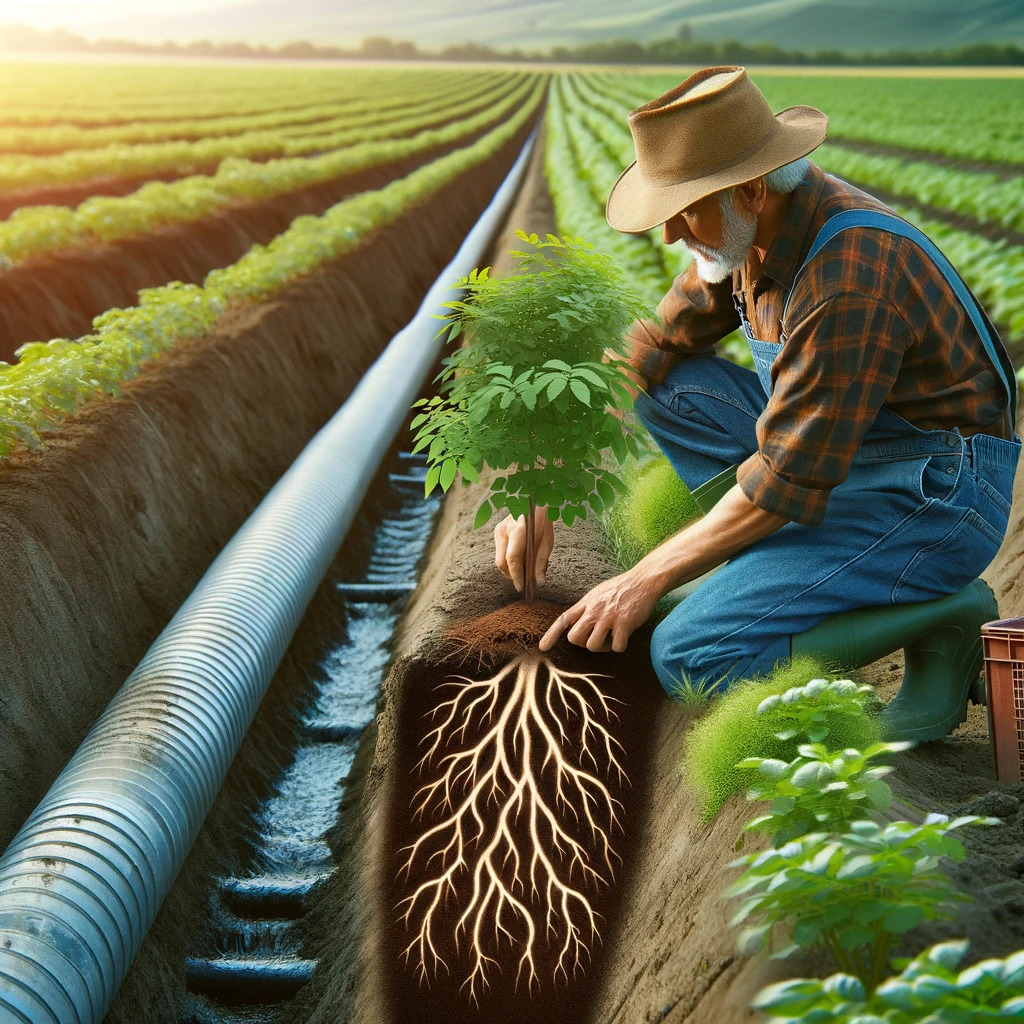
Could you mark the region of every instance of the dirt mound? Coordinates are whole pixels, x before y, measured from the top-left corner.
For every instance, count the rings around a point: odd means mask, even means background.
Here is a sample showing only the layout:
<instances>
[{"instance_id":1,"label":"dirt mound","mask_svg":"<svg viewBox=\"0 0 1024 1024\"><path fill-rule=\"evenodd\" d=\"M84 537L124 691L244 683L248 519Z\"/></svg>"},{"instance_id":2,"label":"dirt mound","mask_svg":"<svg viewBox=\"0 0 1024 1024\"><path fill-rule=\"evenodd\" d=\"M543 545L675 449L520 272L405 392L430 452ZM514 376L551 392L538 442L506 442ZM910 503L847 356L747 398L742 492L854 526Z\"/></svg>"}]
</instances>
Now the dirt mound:
<instances>
[{"instance_id":1,"label":"dirt mound","mask_svg":"<svg viewBox=\"0 0 1024 1024\"><path fill-rule=\"evenodd\" d=\"M451 645L453 655L458 656L461 652L467 659L474 654L487 655L505 655L536 648L539 640L559 615L565 610L565 606L542 600L530 602L516 601L478 618L458 622L444 632L444 641Z\"/></svg>"}]
</instances>

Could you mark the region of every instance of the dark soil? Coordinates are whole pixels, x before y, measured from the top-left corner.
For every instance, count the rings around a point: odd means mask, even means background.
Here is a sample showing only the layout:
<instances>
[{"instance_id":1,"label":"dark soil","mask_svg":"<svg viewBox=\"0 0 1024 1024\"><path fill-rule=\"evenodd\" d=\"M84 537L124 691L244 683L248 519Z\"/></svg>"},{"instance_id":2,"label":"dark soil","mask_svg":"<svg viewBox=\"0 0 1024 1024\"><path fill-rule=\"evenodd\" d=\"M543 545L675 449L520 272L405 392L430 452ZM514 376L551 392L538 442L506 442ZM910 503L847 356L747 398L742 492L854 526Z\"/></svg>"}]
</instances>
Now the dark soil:
<instances>
[{"instance_id":1,"label":"dark soil","mask_svg":"<svg viewBox=\"0 0 1024 1024\"><path fill-rule=\"evenodd\" d=\"M470 144L493 126L489 125L466 137L395 162L371 168L259 202L238 201L198 221L164 228L146 235L29 260L0 275L0 360L14 362L14 351L23 343L61 337L76 338L88 333L94 318L106 310L137 305L139 290L176 281L200 284L212 269L233 264L255 244L266 244L286 229L298 215L319 214L349 195L380 187L453 150Z\"/></svg>"},{"instance_id":2,"label":"dark soil","mask_svg":"<svg viewBox=\"0 0 1024 1024\"><path fill-rule=\"evenodd\" d=\"M481 617L456 623L447 630L444 639L452 645L454 655L462 655L464 660L487 658L494 660L535 648L539 640L565 607L549 601L520 601L499 608Z\"/></svg>"},{"instance_id":3,"label":"dark soil","mask_svg":"<svg viewBox=\"0 0 1024 1024\"><path fill-rule=\"evenodd\" d=\"M655 707L664 699L643 644L628 658L615 655L596 656L564 643L551 656L558 668L605 676L598 681L604 694L616 701L611 731L624 748L619 755L630 785L617 786L614 771L607 785L622 806L617 812L622 826L612 834L613 848L623 859L609 888L583 887L598 914L600 942L591 940L592 958L572 981L553 983L560 942L542 941L536 959L540 983L530 994L516 977L521 946L501 945L498 968L489 976L489 986L476 1009L460 987L472 967L467 948L446 950L450 971L422 986L401 954L413 936L394 907L428 877L420 861L409 880L401 871L407 847L435 821L413 821L412 804L418 788L434 776L416 771L438 704L451 696L444 684L467 670L462 660L441 663L424 652L422 658L402 667L399 703L393 709L398 727L395 737L396 757L391 765L387 820L380 851L387 854L380 876L391 881L378 896L376 911L387 923L383 945L388 1013L384 1020L396 1024L487 1020L491 1024L517 1024L525 1020L542 1024L589 1020L621 928L621 907L634 882L636 838L647 812ZM448 906L438 928L443 936L450 935L467 899L468 885ZM538 736L534 768L543 793L555 807L551 768L544 770ZM518 637L536 630L529 611L514 605L502 619L511 625L525 612L526 620L511 630ZM512 831L526 856L530 855L529 823L525 813L512 821ZM536 911L535 922L543 935L542 899L516 893ZM497 808L490 804L484 833L489 841L497 820ZM480 737L472 732L446 750L467 749ZM510 883L509 864L505 863L504 882ZM473 672L473 678L486 678L487 673ZM585 843L586 831L575 835ZM546 850L557 861L555 850Z\"/></svg>"}]
</instances>

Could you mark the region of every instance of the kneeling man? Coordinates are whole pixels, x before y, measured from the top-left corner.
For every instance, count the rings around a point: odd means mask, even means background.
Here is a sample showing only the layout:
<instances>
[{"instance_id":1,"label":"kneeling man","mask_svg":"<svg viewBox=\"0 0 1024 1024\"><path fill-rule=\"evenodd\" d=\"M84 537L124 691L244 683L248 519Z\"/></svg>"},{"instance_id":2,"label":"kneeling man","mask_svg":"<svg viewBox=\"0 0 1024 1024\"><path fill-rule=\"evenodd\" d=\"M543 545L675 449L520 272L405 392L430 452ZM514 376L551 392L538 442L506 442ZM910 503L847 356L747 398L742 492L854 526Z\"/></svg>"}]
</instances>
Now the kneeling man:
<instances>
[{"instance_id":1,"label":"kneeling man","mask_svg":"<svg viewBox=\"0 0 1024 1024\"><path fill-rule=\"evenodd\" d=\"M999 615L990 590L976 577L991 562L1006 531L1020 440L1016 434L1016 379L1004 346L981 306L930 239L870 195L824 172L805 156L825 139L827 117L813 107L795 106L775 115L741 66L706 68L629 116L638 158L611 189L606 216L615 229L638 233L662 224L666 241L684 244L695 258L659 305L660 324L636 322L628 337L640 387L636 413L707 513L626 571L594 588L555 622L540 644L546 650L567 630L569 641L593 650L620 650L665 593L726 563L671 612L654 630L651 652L657 675L670 692L684 682L712 689L769 670L796 653L813 653L850 668L904 647L908 661L903 687L885 711L889 736L923 740L941 736L964 718L969 691L981 668L980 624ZM497 530L498 565L521 567L523 522L505 521ZM739 326L746 333L755 371L715 355L714 344ZM537 526L551 530L543 511Z\"/></svg>"}]
</instances>

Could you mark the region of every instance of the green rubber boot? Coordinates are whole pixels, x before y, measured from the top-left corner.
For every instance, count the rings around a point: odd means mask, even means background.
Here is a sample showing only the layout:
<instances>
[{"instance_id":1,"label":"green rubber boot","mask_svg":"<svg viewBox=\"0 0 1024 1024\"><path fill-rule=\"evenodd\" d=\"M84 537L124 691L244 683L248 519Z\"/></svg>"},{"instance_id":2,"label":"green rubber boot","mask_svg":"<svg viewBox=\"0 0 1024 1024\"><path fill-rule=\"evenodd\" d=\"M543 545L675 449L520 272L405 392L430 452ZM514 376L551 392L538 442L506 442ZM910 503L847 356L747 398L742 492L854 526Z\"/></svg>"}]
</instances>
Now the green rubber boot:
<instances>
[{"instance_id":1,"label":"green rubber boot","mask_svg":"<svg viewBox=\"0 0 1024 1024\"><path fill-rule=\"evenodd\" d=\"M905 654L905 669L901 688L882 713L883 731L886 739L924 741L943 737L965 719L969 696L983 669L983 652L980 634L981 624L998 618L998 609L993 593L985 582L977 578L960 592L932 601L870 607L834 615L807 631L791 638L791 655L814 655L846 670L861 667L903 647Z\"/></svg>"},{"instance_id":2,"label":"green rubber boot","mask_svg":"<svg viewBox=\"0 0 1024 1024\"><path fill-rule=\"evenodd\" d=\"M697 503L703 513L707 514L724 494L736 483L738 465L733 465L710 479L692 491L691 495Z\"/></svg>"}]
</instances>

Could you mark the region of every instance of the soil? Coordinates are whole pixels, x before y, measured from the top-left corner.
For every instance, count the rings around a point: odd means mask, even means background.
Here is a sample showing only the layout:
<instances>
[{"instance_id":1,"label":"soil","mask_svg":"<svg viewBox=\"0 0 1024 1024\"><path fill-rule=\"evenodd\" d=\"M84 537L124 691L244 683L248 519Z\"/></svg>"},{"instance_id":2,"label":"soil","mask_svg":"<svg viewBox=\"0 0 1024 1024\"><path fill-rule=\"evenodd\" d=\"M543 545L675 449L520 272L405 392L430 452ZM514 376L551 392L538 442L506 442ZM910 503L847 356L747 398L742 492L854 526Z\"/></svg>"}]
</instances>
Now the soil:
<instances>
[{"instance_id":1,"label":"soil","mask_svg":"<svg viewBox=\"0 0 1024 1024\"><path fill-rule=\"evenodd\" d=\"M374 167L261 201L238 201L194 222L166 227L140 237L84 247L26 261L0 274L0 360L13 363L15 350L23 343L61 337L76 338L88 333L95 317L107 310L137 305L139 290L176 281L200 284L212 269L233 264L255 244L266 244L283 231L298 215L319 214L346 197L365 190L376 189L457 148L464 147L486 132L486 127L470 135L392 163Z\"/></svg>"},{"instance_id":2,"label":"soil","mask_svg":"<svg viewBox=\"0 0 1024 1024\"><path fill-rule=\"evenodd\" d=\"M601 948L598 982L589 972L575 1002L526 1000L507 989L478 1013L447 987L443 996L410 982L400 960L394 910L396 848L410 841L406 814L413 784L408 775L425 728L421 715L437 706L431 690L452 668L467 674L474 651L479 656L472 678L510 658L500 647L516 647L587 589L616 571L593 522L578 522L570 531L558 524L548 580L534 609L523 605L511 584L494 569L491 530L471 528L480 493L471 487L449 493L421 581L400 626L394 666L385 686L375 748L361 788L346 804L335 840L336 858L353 858L354 872L323 892L308 952L321 960L313 982L298 1000L289 1021L322 1024L340 1019L369 1024L435 1019L512 1020L556 1019L597 1024L664 1021L693 1024L754 1021L748 1002L767 982L801 974L827 974L832 968L821 958L779 962L737 956L731 917L735 906L721 898L750 808L735 797L707 827L679 766L689 723L681 711L651 680L645 635L636 634L627 655L591 655L562 643L553 654L555 662L592 669L608 664L617 689L651 716L643 731L643 763L650 766L621 851L631 866L614 901L614 924ZM964 836L971 855L965 865L950 865L951 874L975 899L952 921L910 934L905 952L946 936L970 936L974 956L1003 955L1024 945L1024 812L1024 787L995 784L984 709L972 707L967 723L948 739L923 745L902 757L893 780L897 795L893 816L920 817L928 811L999 814L1007 824ZM1024 549L1024 474L1020 475L1008 539L986 576L999 598L1002 615L1024 615L1024 586L1018 569ZM555 230L538 156L510 225L540 232ZM903 664L893 655L860 672L887 697L897 690ZM354 957L337 953L354 933L359 944ZM352 903L367 907L354 923Z\"/></svg>"}]
</instances>

